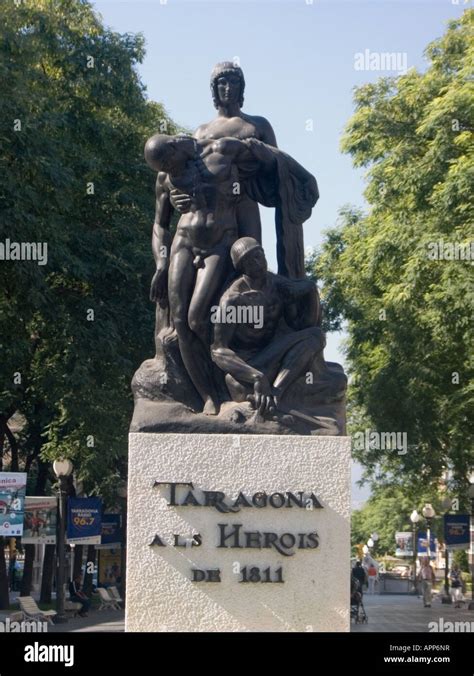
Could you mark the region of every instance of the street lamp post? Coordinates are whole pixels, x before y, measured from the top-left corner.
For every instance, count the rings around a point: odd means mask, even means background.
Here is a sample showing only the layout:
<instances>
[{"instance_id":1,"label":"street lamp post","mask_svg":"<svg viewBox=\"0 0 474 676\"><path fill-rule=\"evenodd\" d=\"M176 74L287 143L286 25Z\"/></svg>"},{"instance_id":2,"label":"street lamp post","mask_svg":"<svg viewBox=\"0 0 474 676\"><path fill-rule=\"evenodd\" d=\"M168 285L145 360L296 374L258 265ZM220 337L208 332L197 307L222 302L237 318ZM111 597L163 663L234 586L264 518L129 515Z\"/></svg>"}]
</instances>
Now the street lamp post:
<instances>
[{"instance_id":1,"label":"street lamp post","mask_svg":"<svg viewBox=\"0 0 474 676\"><path fill-rule=\"evenodd\" d=\"M377 546L379 538L379 537L378 533L374 532L371 535L371 539L373 542L374 552L374 556L375 558Z\"/></svg>"},{"instance_id":2,"label":"street lamp post","mask_svg":"<svg viewBox=\"0 0 474 676\"><path fill-rule=\"evenodd\" d=\"M416 571L417 549L417 524L420 519L420 517L417 511L414 509L410 516L410 521L412 522L413 530L413 546L412 544L413 552L413 593L416 594Z\"/></svg>"},{"instance_id":3,"label":"street lamp post","mask_svg":"<svg viewBox=\"0 0 474 676\"><path fill-rule=\"evenodd\" d=\"M468 607L470 610L474 610L474 552L473 537L472 533L474 529L474 483L470 483L468 494L470 499L471 505L470 530L470 554L471 562L470 560L471 574L471 601Z\"/></svg>"},{"instance_id":4,"label":"street lamp post","mask_svg":"<svg viewBox=\"0 0 474 676\"><path fill-rule=\"evenodd\" d=\"M424 517L427 523L427 553L428 559L430 562L431 555L431 551L430 547L431 541L431 525L432 521L436 515L435 511L430 503L426 503L422 510L423 517Z\"/></svg>"},{"instance_id":5,"label":"street lamp post","mask_svg":"<svg viewBox=\"0 0 474 676\"><path fill-rule=\"evenodd\" d=\"M66 514L67 486L67 477L71 475L73 468L72 462L64 458L53 462L53 469L59 480L59 514L57 536L57 547L58 565L56 579L56 605L57 613L55 617L55 623L62 623L67 622L67 618L64 610L65 604L64 586L65 582L65 536Z\"/></svg>"},{"instance_id":6,"label":"street lamp post","mask_svg":"<svg viewBox=\"0 0 474 676\"><path fill-rule=\"evenodd\" d=\"M444 590L444 594L442 598L442 603L446 604L450 604L452 602L451 597L449 593L449 583L448 579L449 565L449 553L448 548L446 540L444 544L445 550L445 575ZM445 517L449 511L452 505L451 499L447 497L442 502L443 511L445 509Z\"/></svg>"}]
</instances>

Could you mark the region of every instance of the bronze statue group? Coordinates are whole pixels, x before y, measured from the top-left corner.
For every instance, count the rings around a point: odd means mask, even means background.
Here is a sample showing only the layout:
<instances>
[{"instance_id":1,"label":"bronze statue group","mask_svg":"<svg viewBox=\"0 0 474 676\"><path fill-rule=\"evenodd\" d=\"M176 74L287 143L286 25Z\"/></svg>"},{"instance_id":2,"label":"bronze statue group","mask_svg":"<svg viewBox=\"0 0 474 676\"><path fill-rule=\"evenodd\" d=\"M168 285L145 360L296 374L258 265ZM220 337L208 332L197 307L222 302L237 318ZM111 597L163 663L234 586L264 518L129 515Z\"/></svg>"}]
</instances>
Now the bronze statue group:
<instances>
[{"instance_id":1,"label":"bronze statue group","mask_svg":"<svg viewBox=\"0 0 474 676\"><path fill-rule=\"evenodd\" d=\"M233 421L251 407L254 421L278 419L281 424L298 418L309 426L334 432L334 420L315 416L310 397L316 394L323 405L343 398L346 380L341 368L324 362L325 337L321 329L321 309L316 285L305 276L303 222L308 219L319 196L315 178L286 153L278 149L272 127L265 118L242 113L245 79L240 67L230 62L219 63L211 74L211 90L218 117L196 129L194 136L153 135L145 145L145 160L156 173L156 207L152 244L156 267L151 286L151 300L157 303L155 339L157 356L178 384L189 380L196 394L192 412L217 417L224 403L234 402ZM262 244L258 203L275 208L278 274L269 272ZM172 343L177 344L179 356L169 357ZM174 213L178 218L175 235L170 235ZM171 399L180 400L176 387ZM180 368L185 370L183 377L175 374ZM239 321L229 321L229 317L239 317Z\"/></svg>"}]
</instances>

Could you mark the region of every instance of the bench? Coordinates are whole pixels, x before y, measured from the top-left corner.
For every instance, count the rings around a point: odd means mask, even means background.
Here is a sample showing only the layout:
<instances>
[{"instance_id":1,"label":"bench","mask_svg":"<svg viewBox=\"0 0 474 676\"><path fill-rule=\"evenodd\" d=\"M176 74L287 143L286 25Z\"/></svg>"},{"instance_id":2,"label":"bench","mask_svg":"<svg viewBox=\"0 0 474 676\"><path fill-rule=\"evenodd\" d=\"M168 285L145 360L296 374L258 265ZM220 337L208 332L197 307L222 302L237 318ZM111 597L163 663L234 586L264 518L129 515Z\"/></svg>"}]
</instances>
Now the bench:
<instances>
[{"instance_id":1,"label":"bench","mask_svg":"<svg viewBox=\"0 0 474 676\"><path fill-rule=\"evenodd\" d=\"M47 622L53 625L53 619L57 613L53 610L48 610L44 611L39 608L35 600L30 596L18 597L19 603L24 619L38 620Z\"/></svg>"},{"instance_id":2,"label":"bench","mask_svg":"<svg viewBox=\"0 0 474 676\"><path fill-rule=\"evenodd\" d=\"M105 610L107 609L120 610L120 607L117 601L109 595L108 591L105 588L97 587L97 591L99 595L100 599L100 604L99 611Z\"/></svg>"},{"instance_id":3,"label":"bench","mask_svg":"<svg viewBox=\"0 0 474 676\"><path fill-rule=\"evenodd\" d=\"M109 586L107 590L111 598L116 601L119 605L124 603L119 591L116 586Z\"/></svg>"},{"instance_id":4,"label":"bench","mask_svg":"<svg viewBox=\"0 0 474 676\"><path fill-rule=\"evenodd\" d=\"M66 612L72 613L74 618L82 609L82 604L80 603L69 600L65 600L64 604L64 608L65 612Z\"/></svg>"}]
</instances>

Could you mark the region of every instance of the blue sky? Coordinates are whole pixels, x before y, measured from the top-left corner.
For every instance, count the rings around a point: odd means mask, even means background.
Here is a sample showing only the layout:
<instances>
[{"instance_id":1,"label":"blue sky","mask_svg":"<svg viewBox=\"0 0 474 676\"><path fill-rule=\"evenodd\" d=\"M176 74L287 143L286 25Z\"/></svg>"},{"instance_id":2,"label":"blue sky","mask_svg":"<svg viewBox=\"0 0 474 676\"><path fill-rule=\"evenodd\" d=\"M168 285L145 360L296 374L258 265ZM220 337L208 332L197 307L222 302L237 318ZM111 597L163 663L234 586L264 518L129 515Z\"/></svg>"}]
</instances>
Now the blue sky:
<instances>
[{"instance_id":1,"label":"blue sky","mask_svg":"<svg viewBox=\"0 0 474 676\"><path fill-rule=\"evenodd\" d=\"M422 54L426 45L444 32L448 20L459 17L468 5L462 0L396 0L216 0L208 2L197 0L99 0L93 4L108 26L119 32L144 33L147 53L139 70L150 99L162 102L174 121L192 129L215 116L209 89L209 73L216 62L238 58L246 79L244 112L266 116L274 128L279 146L291 155L317 177L321 195L311 218L304 226L306 246L313 246L321 242L323 230L334 225L340 206L349 203L363 207L363 173L353 169L350 157L341 154L339 148L341 134L353 111L352 90L356 86L396 72L355 69L356 53L391 52L406 55L407 65L422 70L427 66ZM276 267L274 225L271 210L264 209L262 216L265 248L271 267ZM329 335L326 359L342 362L341 335ZM357 492L354 501L362 500L366 494Z\"/></svg>"}]
</instances>

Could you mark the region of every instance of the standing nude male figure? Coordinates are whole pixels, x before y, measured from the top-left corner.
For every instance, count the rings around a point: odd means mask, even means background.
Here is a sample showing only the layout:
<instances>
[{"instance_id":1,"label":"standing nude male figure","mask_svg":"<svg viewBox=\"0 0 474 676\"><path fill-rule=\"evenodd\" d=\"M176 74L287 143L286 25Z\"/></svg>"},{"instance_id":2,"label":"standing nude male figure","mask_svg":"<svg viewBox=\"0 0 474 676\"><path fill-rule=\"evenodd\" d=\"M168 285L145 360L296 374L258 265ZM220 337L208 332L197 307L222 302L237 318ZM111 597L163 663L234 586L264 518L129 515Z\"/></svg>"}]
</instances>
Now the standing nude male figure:
<instances>
[{"instance_id":1,"label":"standing nude male figure","mask_svg":"<svg viewBox=\"0 0 474 676\"><path fill-rule=\"evenodd\" d=\"M212 72L210 85L214 105L218 112L216 118L198 127L194 134L195 138L200 141L230 137L242 140L253 138L262 141L268 145L276 147L277 143L272 125L264 117L251 115L242 112L244 97L245 81L242 69L232 62L217 63ZM239 236L251 236L261 243L261 223L258 204L247 195L245 191L241 191L240 197L237 201L236 214ZM171 201L179 212L184 213L189 206L189 198L175 190L171 192Z\"/></svg>"}]
</instances>

